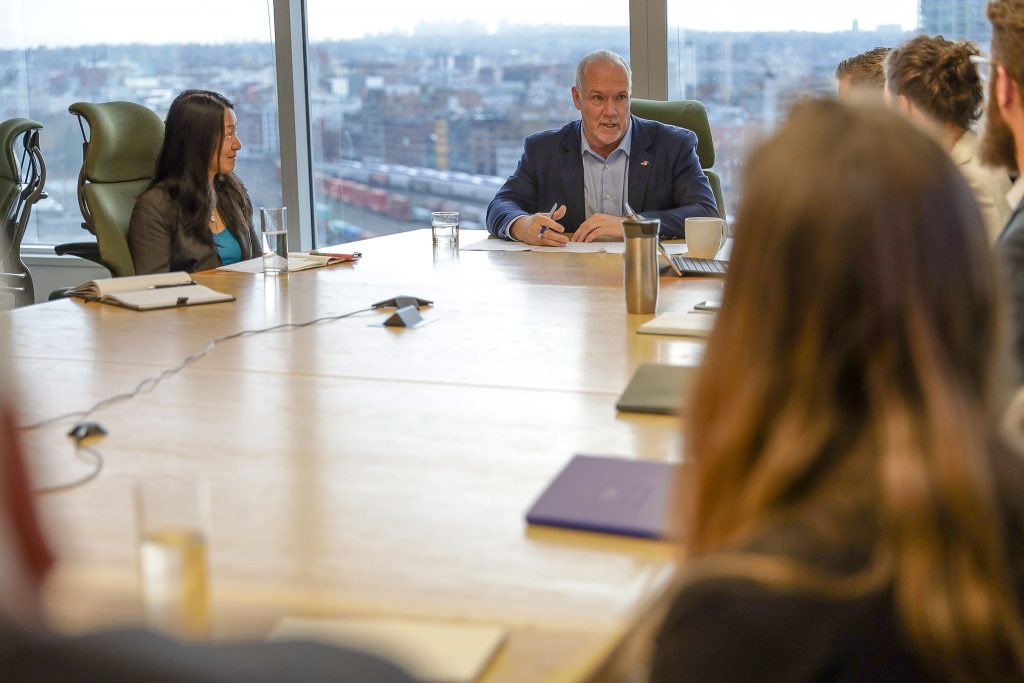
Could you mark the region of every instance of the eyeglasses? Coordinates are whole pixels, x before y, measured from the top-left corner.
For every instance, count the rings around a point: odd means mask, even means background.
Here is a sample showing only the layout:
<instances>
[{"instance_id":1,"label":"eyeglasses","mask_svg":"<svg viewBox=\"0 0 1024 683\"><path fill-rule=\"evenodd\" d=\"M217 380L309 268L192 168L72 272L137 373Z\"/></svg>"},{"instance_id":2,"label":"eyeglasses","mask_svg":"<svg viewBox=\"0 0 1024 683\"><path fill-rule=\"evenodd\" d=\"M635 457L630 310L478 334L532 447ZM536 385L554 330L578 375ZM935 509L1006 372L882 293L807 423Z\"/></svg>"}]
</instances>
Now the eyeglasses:
<instances>
[{"instance_id":1,"label":"eyeglasses","mask_svg":"<svg viewBox=\"0 0 1024 683\"><path fill-rule=\"evenodd\" d=\"M977 66L980 78L983 84L987 86L996 67L1002 64L998 61L993 59L988 55L980 54L970 56L970 61Z\"/></svg>"}]
</instances>

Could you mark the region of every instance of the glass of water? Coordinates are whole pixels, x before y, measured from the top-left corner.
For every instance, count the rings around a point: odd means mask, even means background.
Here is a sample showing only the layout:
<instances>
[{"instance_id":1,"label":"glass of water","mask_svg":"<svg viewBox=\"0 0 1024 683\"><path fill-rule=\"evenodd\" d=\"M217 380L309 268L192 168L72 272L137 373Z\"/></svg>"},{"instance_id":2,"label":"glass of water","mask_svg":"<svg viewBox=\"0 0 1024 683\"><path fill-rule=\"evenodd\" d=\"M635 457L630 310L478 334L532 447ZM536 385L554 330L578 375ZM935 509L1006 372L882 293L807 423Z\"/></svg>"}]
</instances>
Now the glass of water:
<instances>
[{"instance_id":1,"label":"glass of water","mask_svg":"<svg viewBox=\"0 0 1024 683\"><path fill-rule=\"evenodd\" d=\"M141 596L147 626L178 638L201 639L209 636L211 623L208 584L209 489L206 480L163 478L136 482L135 499Z\"/></svg>"},{"instance_id":2,"label":"glass of water","mask_svg":"<svg viewBox=\"0 0 1024 683\"><path fill-rule=\"evenodd\" d=\"M458 239L459 221L459 212L433 212L431 215L433 244L450 243L457 243Z\"/></svg>"},{"instance_id":3,"label":"glass of water","mask_svg":"<svg viewBox=\"0 0 1024 683\"><path fill-rule=\"evenodd\" d=\"M263 273L272 275L286 274L288 270L288 252L286 207L260 207L261 235L263 253Z\"/></svg>"}]
</instances>

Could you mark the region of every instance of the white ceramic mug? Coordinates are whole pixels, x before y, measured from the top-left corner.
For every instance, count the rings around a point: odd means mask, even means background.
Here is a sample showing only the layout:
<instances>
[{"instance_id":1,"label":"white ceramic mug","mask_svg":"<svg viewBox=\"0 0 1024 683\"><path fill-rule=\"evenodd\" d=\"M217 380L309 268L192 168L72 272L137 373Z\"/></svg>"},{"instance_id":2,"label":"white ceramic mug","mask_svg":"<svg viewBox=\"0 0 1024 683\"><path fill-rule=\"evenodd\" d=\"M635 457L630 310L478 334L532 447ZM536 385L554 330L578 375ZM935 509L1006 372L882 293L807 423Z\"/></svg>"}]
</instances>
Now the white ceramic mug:
<instances>
[{"instance_id":1,"label":"white ceramic mug","mask_svg":"<svg viewBox=\"0 0 1024 683\"><path fill-rule=\"evenodd\" d=\"M688 256L701 259L713 259L724 245L728 236L728 229L725 219L710 217L691 217L685 219L685 235L688 248Z\"/></svg>"}]
</instances>

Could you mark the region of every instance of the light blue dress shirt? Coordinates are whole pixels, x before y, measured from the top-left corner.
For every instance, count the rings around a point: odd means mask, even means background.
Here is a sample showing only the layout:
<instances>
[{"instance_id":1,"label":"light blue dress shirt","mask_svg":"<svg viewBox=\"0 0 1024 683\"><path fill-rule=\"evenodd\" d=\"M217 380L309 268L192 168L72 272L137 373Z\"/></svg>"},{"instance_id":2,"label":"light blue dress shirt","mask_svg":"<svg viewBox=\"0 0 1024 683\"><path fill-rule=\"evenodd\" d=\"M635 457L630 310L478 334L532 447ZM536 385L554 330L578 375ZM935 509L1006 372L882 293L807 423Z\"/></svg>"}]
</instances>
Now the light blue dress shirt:
<instances>
[{"instance_id":1,"label":"light blue dress shirt","mask_svg":"<svg viewBox=\"0 0 1024 683\"><path fill-rule=\"evenodd\" d=\"M596 213L600 213L623 217L625 204L628 200L627 191L628 166L632 129L631 123L619 144L605 159L595 152L582 132L581 150L583 162L584 176L585 216L588 218Z\"/></svg>"},{"instance_id":2,"label":"light blue dress shirt","mask_svg":"<svg viewBox=\"0 0 1024 683\"><path fill-rule=\"evenodd\" d=\"M625 216L625 205L628 201L627 190L629 154L631 143L632 127L630 118L629 126L618 147L605 159L595 152L589 143L581 125L581 151L584 174L585 217L590 218L595 212L618 216ZM510 231L512 223L523 215L531 215L524 212L511 218L501 229L500 233L503 238L513 240Z\"/></svg>"}]
</instances>

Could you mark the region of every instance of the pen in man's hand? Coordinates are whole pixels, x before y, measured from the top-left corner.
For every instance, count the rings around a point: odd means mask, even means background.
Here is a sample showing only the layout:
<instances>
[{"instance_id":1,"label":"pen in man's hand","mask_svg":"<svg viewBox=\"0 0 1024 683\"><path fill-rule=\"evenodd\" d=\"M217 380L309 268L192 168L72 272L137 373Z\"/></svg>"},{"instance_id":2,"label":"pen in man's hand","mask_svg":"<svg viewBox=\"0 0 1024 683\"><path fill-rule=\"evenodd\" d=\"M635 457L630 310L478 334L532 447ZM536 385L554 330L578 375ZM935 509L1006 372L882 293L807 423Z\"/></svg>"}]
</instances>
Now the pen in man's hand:
<instances>
[{"instance_id":1,"label":"pen in man's hand","mask_svg":"<svg viewBox=\"0 0 1024 683\"><path fill-rule=\"evenodd\" d=\"M547 213L547 217L550 218L554 215L553 214L557 209L559 205L558 202L555 202ZM547 230L547 226L542 226L538 234L538 238L542 237L544 233Z\"/></svg>"}]
</instances>

